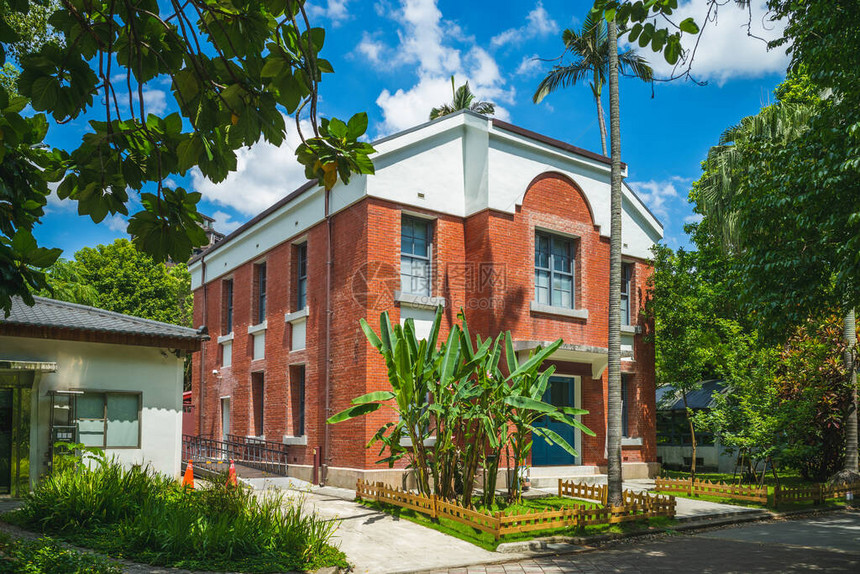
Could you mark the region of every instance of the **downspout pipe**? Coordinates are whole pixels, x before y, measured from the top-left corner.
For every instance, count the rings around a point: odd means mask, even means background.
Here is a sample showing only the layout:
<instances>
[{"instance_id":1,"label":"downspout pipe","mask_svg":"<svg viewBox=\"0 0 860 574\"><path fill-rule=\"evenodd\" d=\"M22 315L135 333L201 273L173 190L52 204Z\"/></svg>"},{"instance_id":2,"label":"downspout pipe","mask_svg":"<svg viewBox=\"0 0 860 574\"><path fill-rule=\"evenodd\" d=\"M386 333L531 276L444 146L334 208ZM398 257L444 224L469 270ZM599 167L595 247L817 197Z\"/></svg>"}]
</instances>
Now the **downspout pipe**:
<instances>
[{"instance_id":1,"label":"downspout pipe","mask_svg":"<svg viewBox=\"0 0 860 574\"><path fill-rule=\"evenodd\" d=\"M327 233L327 248L326 283L325 288L326 298L325 373L325 408L323 421L324 429L323 464L321 484L325 485L327 481L327 473L331 462L330 447L330 426L325 422L331 415L331 395L330 391L331 371L331 359L330 355L331 343L331 318L332 314L331 303L331 288L333 259L332 236L332 224L330 214L330 189L325 189L325 205L324 209Z\"/></svg>"},{"instance_id":2,"label":"downspout pipe","mask_svg":"<svg viewBox=\"0 0 860 574\"><path fill-rule=\"evenodd\" d=\"M205 370L205 351L207 343L203 342L200 348L199 390L198 419L198 436L202 436L204 427L204 398L205 386L204 382ZM203 309L202 314L203 324L200 329L208 327L207 316L207 295L208 287L206 283L206 265L205 255L201 257L201 285L203 292L202 296L203 302L202 301Z\"/></svg>"}]
</instances>

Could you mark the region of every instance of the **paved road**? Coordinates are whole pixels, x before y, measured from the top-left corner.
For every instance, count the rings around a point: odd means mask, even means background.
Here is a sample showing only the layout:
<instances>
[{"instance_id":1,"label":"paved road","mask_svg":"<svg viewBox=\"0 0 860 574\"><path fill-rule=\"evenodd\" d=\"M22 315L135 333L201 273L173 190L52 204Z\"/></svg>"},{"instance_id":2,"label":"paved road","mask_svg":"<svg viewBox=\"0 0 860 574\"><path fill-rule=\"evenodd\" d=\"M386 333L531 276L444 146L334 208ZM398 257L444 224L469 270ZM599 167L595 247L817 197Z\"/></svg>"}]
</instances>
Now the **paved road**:
<instances>
[{"instance_id":1,"label":"paved road","mask_svg":"<svg viewBox=\"0 0 860 574\"><path fill-rule=\"evenodd\" d=\"M839 513L819 518L762 523L728 528L690 535L680 534L650 541L618 543L609 547L579 554L522 560L501 564L438 571L447 574L540 574L624 572L628 573L724 573L801 572L860 573L860 513Z\"/></svg>"}]
</instances>

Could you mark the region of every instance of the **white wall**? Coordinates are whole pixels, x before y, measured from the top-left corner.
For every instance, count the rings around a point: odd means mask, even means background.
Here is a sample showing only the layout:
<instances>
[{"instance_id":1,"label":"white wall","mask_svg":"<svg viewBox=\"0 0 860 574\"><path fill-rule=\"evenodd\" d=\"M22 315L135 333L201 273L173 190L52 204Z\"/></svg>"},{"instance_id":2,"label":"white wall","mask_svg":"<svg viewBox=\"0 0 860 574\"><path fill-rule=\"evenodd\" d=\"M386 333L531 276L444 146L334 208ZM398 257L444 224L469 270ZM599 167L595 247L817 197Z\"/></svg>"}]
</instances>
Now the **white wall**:
<instances>
[{"instance_id":1,"label":"white wall","mask_svg":"<svg viewBox=\"0 0 860 574\"><path fill-rule=\"evenodd\" d=\"M540 174L550 171L559 172L571 178L583 191L602 235L610 236L610 167L605 163L492 126L492 120L468 113L459 113L375 142L377 153L373 155L375 174L371 176L354 176L348 185L337 184L331 192L331 212L335 213L368 196L460 217L468 216L488 208L513 213L522 202L529 183ZM207 282L227 274L245 262L254 260L275 246L306 231L324 219L324 193L320 187L315 187L282 206L226 244L205 257ZM662 237L661 225L626 185L623 190L622 254L639 258L650 258L650 247ZM198 261L190 266L193 290L202 284L202 262Z\"/></svg>"},{"instance_id":2,"label":"white wall","mask_svg":"<svg viewBox=\"0 0 860 574\"><path fill-rule=\"evenodd\" d=\"M33 394L35 403L31 429L31 482L38 477L49 446L50 398L47 394L49 390L129 391L142 393L140 440L141 448L107 449L107 453L116 457L125 464L149 464L158 472L178 478L180 473L183 360L166 349L148 347L10 337L0 337L0 360L23 360L57 362L57 372L42 375Z\"/></svg>"}]
</instances>

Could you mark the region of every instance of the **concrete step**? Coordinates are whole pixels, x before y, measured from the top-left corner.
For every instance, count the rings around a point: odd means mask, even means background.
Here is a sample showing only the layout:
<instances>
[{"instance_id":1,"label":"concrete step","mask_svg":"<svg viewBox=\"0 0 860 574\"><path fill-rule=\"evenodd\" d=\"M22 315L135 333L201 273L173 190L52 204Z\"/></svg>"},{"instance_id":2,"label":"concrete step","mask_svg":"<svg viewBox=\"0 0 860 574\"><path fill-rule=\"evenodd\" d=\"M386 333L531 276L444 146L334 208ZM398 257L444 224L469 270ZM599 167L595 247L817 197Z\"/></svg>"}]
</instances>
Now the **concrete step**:
<instances>
[{"instance_id":1,"label":"concrete step","mask_svg":"<svg viewBox=\"0 0 860 574\"><path fill-rule=\"evenodd\" d=\"M606 481L606 474L598 474L598 467L594 466L581 466L532 467L529 473L531 485L534 488L548 489L557 487L559 479L566 480L572 480L579 483L591 485Z\"/></svg>"}]
</instances>

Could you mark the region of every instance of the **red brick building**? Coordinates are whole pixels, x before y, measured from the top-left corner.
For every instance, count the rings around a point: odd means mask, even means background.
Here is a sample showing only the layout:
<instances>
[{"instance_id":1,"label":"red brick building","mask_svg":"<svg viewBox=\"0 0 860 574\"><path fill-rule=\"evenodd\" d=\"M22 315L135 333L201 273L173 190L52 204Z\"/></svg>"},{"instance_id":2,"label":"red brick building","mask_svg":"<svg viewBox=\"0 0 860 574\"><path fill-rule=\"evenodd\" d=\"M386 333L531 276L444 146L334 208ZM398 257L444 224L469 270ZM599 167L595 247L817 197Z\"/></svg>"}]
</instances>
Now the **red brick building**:
<instances>
[{"instance_id":1,"label":"red brick building","mask_svg":"<svg viewBox=\"0 0 860 574\"><path fill-rule=\"evenodd\" d=\"M353 397L388 386L384 362L362 335L358 319L365 318L376 328L380 312L389 310L393 322L412 317L420 334L429 327L436 305L444 305L443 337L463 308L472 331L488 337L510 329L517 350L526 353L539 344L562 337L565 345L551 358L557 369L546 399L590 410L582 421L598 435L593 438L569 432L581 456L574 458L537 440L531 461L534 475L543 467L565 467L564 472L597 473L606 465L605 436L609 261L609 159L471 112L461 112L375 142L376 176L357 177L327 194L313 183L302 186L191 262L196 325L206 324L213 337L194 358L193 398L197 434L215 438L230 434L288 443L291 474L308 480L317 448L328 484L352 486L356 477L399 482L402 472L375 465L378 451L364 448L374 431L387 419L385 411L334 426L323 424L328 416L345 408ZM623 337L624 421L623 458L626 476L644 476L656 469L654 360L652 347L642 339L649 327L638 318L647 290L649 248L662 237L662 226L633 192L625 186L623 204Z\"/></svg>"}]
</instances>

